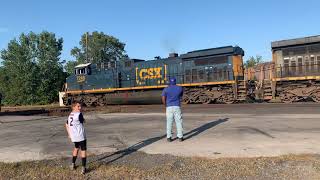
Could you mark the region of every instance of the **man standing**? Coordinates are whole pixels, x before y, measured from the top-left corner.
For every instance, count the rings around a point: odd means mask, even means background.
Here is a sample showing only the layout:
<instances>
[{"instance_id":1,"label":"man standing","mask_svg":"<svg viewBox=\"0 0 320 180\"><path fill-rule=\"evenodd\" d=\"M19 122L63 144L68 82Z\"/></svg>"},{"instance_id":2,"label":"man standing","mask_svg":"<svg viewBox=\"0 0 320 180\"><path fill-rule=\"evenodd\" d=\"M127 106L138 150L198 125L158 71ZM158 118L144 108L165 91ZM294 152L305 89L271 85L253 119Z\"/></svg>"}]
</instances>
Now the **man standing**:
<instances>
[{"instance_id":1,"label":"man standing","mask_svg":"<svg viewBox=\"0 0 320 180\"><path fill-rule=\"evenodd\" d=\"M183 88L181 87L176 85L176 79L174 78L170 78L169 86L164 89L162 93L162 101L163 103L166 107L167 130L167 141L170 142L172 141L172 124L174 119L176 123L177 133L177 138L178 136L180 142L184 141L183 140L183 132L181 108L180 109L181 103L180 103L183 93Z\"/></svg>"}]
</instances>

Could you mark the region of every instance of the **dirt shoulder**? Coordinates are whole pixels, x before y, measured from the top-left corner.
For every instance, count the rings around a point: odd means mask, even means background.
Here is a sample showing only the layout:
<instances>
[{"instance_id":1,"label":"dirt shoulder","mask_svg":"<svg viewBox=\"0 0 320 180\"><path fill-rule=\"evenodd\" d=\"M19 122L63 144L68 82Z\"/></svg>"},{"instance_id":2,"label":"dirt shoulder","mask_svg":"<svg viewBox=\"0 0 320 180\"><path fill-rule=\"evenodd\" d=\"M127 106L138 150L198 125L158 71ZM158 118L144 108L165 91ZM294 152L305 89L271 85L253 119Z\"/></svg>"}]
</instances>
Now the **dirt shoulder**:
<instances>
[{"instance_id":1,"label":"dirt shoulder","mask_svg":"<svg viewBox=\"0 0 320 180\"><path fill-rule=\"evenodd\" d=\"M89 172L85 175L80 175L80 168L74 171L68 169L70 159L60 159L37 161L22 162L16 163L0 163L0 177L6 179L320 179L320 155L291 155L276 157L242 158L223 158L217 159L195 158L186 158L167 155L151 155L140 152L123 152L116 154L103 154L99 156L89 157Z\"/></svg>"}]
</instances>

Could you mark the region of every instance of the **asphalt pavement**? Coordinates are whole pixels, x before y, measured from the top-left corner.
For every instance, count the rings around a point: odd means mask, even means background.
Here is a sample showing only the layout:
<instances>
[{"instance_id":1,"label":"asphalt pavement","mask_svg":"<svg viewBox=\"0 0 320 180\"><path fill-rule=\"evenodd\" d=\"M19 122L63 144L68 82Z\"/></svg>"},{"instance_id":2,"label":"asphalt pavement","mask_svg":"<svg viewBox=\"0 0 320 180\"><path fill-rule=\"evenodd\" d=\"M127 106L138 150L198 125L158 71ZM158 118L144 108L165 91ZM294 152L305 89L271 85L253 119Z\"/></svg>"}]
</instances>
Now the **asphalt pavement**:
<instances>
[{"instance_id":1,"label":"asphalt pavement","mask_svg":"<svg viewBox=\"0 0 320 180\"><path fill-rule=\"evenodd\" d=\"M89 154L97 154L127 150L141 151L151 154L169 154L179 156L192 156L213 158L228 157L246 157L275 156L287 154L320 154L320 120L320 104L296 104L292 105L280 104L237 104L235 105L183 105L184 136L186 140L183 142L175 141L168 143L165 136L165 118L164 109L161 105L139 106L121 106L121 113L88 112L84 114L87 121L86 126ZM68 138L64 126L67 117L32 116L2 115L0 117L0 161L10 162L15 161L44 159L70 156L73 145Z\"/></svg>"}]
</instances>

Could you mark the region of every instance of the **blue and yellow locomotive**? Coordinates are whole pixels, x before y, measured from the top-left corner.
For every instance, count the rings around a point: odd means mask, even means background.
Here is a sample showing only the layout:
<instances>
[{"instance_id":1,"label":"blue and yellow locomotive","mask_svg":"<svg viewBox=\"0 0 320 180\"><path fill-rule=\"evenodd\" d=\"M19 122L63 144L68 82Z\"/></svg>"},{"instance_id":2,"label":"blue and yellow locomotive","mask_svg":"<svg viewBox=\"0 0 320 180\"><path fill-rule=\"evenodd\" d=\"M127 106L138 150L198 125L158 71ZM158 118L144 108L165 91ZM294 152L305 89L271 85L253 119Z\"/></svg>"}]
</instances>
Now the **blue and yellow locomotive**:
<instances>
[{"instance_id":1,"label":"blue and yellow locomotive","mask_svg":"<svg viewBox=\"0 0 320 180\"><path fill-rule=\"evenodd\" d=\"M160 97L162 89L166 86L169 78L174 76L177 80L177 84L184 87L184 92L183 101L186 103L212 103L216 102L223 103L231 103L240 100L244 100L247 95L246 86L244 81L243 62L244 50L237 46L222 47L193 51L179 55L175 53L170 53L168 58L155 57L155 60L128 59L111 62L107 64L81 64L75 67L74 74L67 78L63 97L63 101L66 106L73 101L81 101L88 106L115 104L143 104L160 103Z\"/></svg>"}]
</instances>

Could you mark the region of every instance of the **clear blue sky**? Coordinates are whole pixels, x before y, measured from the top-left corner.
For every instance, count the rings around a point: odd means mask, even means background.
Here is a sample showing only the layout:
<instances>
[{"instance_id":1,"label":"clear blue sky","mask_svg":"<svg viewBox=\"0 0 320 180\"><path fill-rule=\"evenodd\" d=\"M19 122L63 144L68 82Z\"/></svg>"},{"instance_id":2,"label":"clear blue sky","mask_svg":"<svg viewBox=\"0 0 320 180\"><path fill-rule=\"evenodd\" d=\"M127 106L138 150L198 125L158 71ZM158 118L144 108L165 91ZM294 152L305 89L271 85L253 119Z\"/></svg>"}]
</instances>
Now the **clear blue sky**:
<instances>
[{"instance_id":1,"label":"clear blue sky","mask_svg":"<svg viewBox=\"0 0 320 180\"><path fill-rule=\"evenodd\" d=\"M46 30L54 33L59 37L64 37L64 46L61 59L70 60L74 59L70 54L70 50L79 43L80 36L87 31L100 31L118 38L126 44L126 51L131 58L153 59L154 56L166 57L169 52L173 50L179 53L185 53L192 50L230 45L238 45L244 49L246 54L245 59L250 56L261 55L267 60L271 59L270 42L276 40L314 35L320 34L320 1L316 0L277 0L227 0L223 1L205 0L160 0L156 1L148 0L120 0L114 1L92 0L88 1L80 0L54 0L50 1L40 0L3 0L0 4L0 49L5 48L11 39L18 37L20 33L30 31L39 32Z\"/></svg>"}]
</instances>

